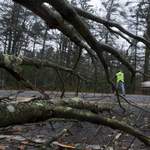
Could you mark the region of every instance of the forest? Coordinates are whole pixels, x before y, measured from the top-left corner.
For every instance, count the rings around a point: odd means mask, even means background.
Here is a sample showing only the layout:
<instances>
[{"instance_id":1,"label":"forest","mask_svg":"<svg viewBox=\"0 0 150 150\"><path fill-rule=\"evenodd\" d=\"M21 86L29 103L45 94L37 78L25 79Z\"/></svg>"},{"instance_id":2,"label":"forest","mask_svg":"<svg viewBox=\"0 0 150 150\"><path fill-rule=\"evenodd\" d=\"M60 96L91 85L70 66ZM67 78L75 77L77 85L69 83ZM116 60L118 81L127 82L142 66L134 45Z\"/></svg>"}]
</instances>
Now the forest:
<instances>
[{"instance_id":1,"label":"forest","mask_svg":"<svg viewBox=\"0 0 150 150\"><path fill-rule=\"evenodd\" d=\"M46 122L50 119L67 119L67 122L75 122L68 128L71 128L78 121L82 121L117 130L122 134L127 133L134 137L126 149L130 148L136 138L143 143L145 148L149 148L150 144L150 137L142 132L147 130L147 134L149 133L149 112L145 106L141 107L131 103L126 98L121 96L121 91L116 88L116 81L111 78L117 73L119 69L122 69L125 77L125 83L124 83L126 94L145 95L149 95L149 91L143 91L140 84L144 81L149 81L149 75L150 69L149 65L150 45L150 18L150 0L145 0L131 1L127 0L123 2L116 0L103 0L99 1L99 6L94 6L94 1L90 0L28 0L5 0L0 3L0 68L0 88L3 90L16 90L19 92L30 91L28 90L38 91L43 97L34 98L27 102L16 102L14 98L13 103L4 101L11 98L0 96L0 130L9 126L20 125L28 123ZM92 104L79 97L73 99L69 99L64 96L65 92L75 92L77 97L79 93L98 93L113 94L116 90L116 97L119 108L112 105L108 105ZM61 91L60 99L52 99L45 91ZM41 145L40 149L45 149L54 141L60 137L60 135L55 139L52 138ZM139 113L139 117L131 117L132 109L128 110L131 106ZM147 118L145 124L140 124L140 118ZM125 108L121 103L123 100L130 106ZM111 143L117 149L117 143ZM125 123L124 118L128 119ZM65 132L70 129L66 128ZM109 98L113 101L113 97ZM117 117L113 119L115 114Z\"/></svg>"},{"instance_id":2,"label":"forest","mask_svg":"<svg viewBox=\"0 0 150 150\"><path fill-rule=\"evenodd\" d=\"M83 92L95 92L99 93L103 92L108 93L112 92L112 87L108 83L106 74L102 64L97 57L95 52L91 52L90 48L84 43L83 47L69 39L74 37L67 36L59 29L50 30L46 21L42 19L34 13L12 1L7 0L1 3L1 39L0 37L1 45L1 54L15 55L16 57L21 56L37 59L46 60L61 66L72 69L74 71L79 72L84 77L80 78L73 73L68 76L68 72L59 69L59 74L54 67L48 67L38 68L34 66L23 65L21 74L34 85L45 90L59 90L65 89L65 91L76 91L80 90ZM136 4L132 8L132 2L126 4L126 10L121 9L124 7L120 5L115 1L106 1L102 2L102 8L100 8L98 12L89 4L89 0L79 2L71 1L71 4L77 6L77 5L89 13L96 14L103 13L104 18L89 16L95 20L89 20L85 17L83 18L85 23L97 41L104 43L114 48L117 54L126 60L120 60L116 59L116 54L105 50L103 52L103 58L105 59L110 78L112 78L118 71L118 69L122 69L125 76L125 85L126 93L133 94L142 94L141 85L141 81L147 81L149 77L143 76L139 73L136 73L134 78L131 82L132 73L122 61L127 61L134 70L143 72L145 74L149 74L149 52L148 45L139 37L144 37L147 41L149 37L149 22L148 18L149 16L149 8L144 4ZM1 68L0 72L1 85L3 89L22 89L26 87L15 80L5 69ZM82 83L82 88L78 89L79 82ZM124 26L121 27L117 22L121 22ZM61 80L66 80L63 84ZM126 29L123 28L125 25Z\"/></svg>"}]
</instances>

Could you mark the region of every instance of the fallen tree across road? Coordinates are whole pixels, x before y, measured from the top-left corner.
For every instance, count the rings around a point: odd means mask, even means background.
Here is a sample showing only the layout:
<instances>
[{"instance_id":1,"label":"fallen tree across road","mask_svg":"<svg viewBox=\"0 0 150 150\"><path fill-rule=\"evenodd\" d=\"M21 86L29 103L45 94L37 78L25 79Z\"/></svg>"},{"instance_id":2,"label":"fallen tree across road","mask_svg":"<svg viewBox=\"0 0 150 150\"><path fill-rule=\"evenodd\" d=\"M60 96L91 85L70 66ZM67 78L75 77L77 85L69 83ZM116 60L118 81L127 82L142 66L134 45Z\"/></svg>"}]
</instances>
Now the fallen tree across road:
<instances>
[{"instance_id":1,"label":"fallen tree across road","mask_svg":"<svg viewBox=\"0 0 150 150\"><path fill-rule=\"evenodd\" d=\"M115 119L111 119L105 116L102 112L107 111L105 112L111 113L111 112L115 113L115 111L108 107L101 107L98 105L94 104L90 104L86 102L82 99L77 97L77 98L68 99L50 100L43 100L39 98L36 98L31 100L27 102L12 103L2 104L0 106L0 127L6 127L12 125L19 125L27 123L34 123L42 121L46 121L47 119L54 118L76 119L76 120L88 122L109 127L113 129L117 129L132 135L147 145L150 146L150 139L141 133L140 131L133 127L129 125Z\"/></svg>"}]
</instances>

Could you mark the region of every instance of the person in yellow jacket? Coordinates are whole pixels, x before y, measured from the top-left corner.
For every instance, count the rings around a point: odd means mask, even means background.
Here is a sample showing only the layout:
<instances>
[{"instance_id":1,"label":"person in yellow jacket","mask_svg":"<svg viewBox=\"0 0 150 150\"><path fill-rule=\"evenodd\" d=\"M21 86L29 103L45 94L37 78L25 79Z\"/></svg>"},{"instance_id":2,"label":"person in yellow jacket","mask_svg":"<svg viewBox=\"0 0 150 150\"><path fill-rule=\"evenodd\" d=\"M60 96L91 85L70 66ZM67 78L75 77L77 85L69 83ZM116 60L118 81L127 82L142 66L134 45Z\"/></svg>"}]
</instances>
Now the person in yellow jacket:
<instances>
[{"instance_id":1,"label":"person in yellow jacket","mask_svg":"<svg viewBox=\"0 0 150 150\"><path fill-rule=\"evenodd\" d=\"M117 82L116 87L118 90L118 85L120 85L120 88L121 86L123 96L125 96L124 82L124 72L123 74L121 69L119 69L119 71L115 76L114 75L112 79L117 78ZM116 90L115 93L113 94L116 94Z\"/></svg>"}]
</instances>

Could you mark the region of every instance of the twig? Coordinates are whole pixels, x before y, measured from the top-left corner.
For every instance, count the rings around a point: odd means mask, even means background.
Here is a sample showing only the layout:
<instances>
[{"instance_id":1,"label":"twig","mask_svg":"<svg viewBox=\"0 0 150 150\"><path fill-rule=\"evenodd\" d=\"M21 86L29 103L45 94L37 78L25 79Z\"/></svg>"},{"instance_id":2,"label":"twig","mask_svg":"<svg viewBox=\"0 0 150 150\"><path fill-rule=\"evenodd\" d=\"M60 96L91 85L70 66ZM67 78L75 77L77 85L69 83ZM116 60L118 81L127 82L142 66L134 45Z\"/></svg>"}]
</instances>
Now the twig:
<instances>
[{"instance_id":1,"label":"twig","mask_svg":"<svg viewBox=\"0 0 150 150\"><path fill-rule=\"evenodd\" d=\"M64 129L58 133L51 136L51 138L44 143L43 143L39 149L40 150L45 150L47 146L49 146L52 142L56 140L66 132L68 132L70 128L72 128L76 122L75 122L73 123L69 126L69 127Z\"/></svg>"},{"instance_id":2,"label":"twig","mask_svg":"<svg viewBox=\"0 0 150 150\"><path fill-rule=\"evenodd\" d=\"M58 70L56 68L56 71L61 81L62 85L62 90L61 99L63 97L65 92L65 88L63 80Z\"/></svg>"}]
</instances>

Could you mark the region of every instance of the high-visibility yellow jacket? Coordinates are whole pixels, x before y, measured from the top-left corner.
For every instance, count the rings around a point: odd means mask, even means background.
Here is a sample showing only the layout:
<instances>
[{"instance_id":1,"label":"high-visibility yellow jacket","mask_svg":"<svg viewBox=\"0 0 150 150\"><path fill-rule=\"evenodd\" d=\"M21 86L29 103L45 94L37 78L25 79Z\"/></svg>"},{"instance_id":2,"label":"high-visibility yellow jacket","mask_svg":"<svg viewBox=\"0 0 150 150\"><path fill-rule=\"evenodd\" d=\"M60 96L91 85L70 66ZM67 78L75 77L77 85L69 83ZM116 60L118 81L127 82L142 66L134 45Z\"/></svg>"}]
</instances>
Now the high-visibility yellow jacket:
<instances>
[{"instance_id":1,"label":"high-visibility yellow jacket","mask_svg":"<svg viewBox=\"0 0 150 150\"><path fill-rule=\"evenodd\" d=\"M124 74L125 73L119 72L116 74L117 78L117 82L121 81L124 82Z\"/></svg>"}]
</instances>

